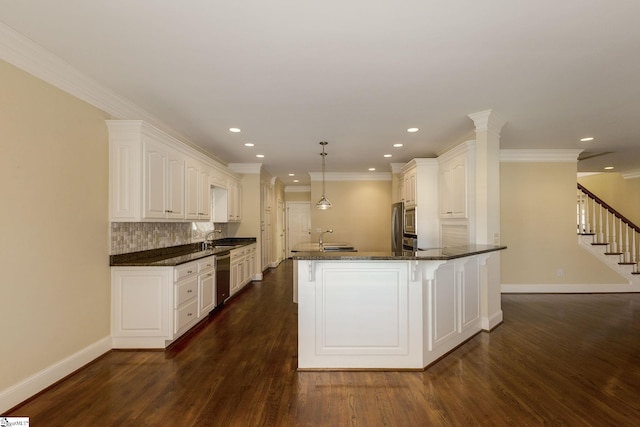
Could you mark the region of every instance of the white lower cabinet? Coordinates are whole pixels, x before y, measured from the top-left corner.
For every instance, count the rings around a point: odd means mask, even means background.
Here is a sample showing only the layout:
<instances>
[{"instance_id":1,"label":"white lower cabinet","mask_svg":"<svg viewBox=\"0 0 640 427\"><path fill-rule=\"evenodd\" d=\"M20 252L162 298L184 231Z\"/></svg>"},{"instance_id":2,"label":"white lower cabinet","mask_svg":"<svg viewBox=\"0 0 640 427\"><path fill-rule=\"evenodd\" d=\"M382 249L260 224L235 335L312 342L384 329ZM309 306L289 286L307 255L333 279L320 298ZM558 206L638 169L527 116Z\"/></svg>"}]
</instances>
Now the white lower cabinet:
<instances>
[{"instance_id":1,"label":"white lower cabinet","mask_svg":"<svg viewBox=\"0 0 640 427\"><path fill-rule=\"evenodd\" d=\"M256 253L256 244L252 244L241 248L231 250L230 255L230 295L233 295L243 288L247 283L251 282L252 278L255 273Z\"/></svg>"},{"instance_id":2,"label":"white lower cabinet","mask_svg":"<svg viewBox=\"0 0 640 427\"><path fill-rule=\"evenodd\" d=\"M204 318L215 306L215 256L172 267L111 267L112 303L112 336L114 348L164 348Z\"/></svg>"}]
</instances>

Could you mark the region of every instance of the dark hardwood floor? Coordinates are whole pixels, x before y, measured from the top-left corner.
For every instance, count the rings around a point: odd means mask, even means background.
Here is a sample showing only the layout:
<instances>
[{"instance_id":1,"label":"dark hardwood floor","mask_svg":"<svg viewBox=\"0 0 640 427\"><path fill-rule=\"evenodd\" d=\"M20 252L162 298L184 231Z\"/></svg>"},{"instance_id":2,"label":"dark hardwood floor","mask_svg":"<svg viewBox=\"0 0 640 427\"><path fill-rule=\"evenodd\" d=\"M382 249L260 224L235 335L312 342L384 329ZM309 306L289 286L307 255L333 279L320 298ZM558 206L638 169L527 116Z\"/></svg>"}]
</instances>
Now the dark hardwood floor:
<instances>
[{"instance_id":1,"label":"dark hardwood floor","mask_svg":"<svg viewBox=\"0 0 640 427\"><path fill-rule=\"evenodd\" d=\"M267 274L262 282L254 282L194 332L166 351L113 351L6 415L30 417L31 426L440 426L640 426L640 294L585 295L503 295L504 324L489 333L481 333L424 372L296 372L296 305L291 302L292 265L290 260Z\"/></svg>"}]
</instances>

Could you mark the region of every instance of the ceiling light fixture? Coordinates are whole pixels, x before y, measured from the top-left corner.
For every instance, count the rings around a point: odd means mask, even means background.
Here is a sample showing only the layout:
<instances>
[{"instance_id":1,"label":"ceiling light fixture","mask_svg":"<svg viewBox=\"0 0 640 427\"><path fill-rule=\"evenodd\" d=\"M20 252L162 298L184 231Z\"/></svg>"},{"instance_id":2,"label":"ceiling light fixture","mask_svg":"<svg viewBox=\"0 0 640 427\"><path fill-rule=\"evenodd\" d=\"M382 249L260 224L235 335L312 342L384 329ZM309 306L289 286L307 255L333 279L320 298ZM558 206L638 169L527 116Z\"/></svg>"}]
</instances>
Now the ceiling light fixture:
<instances>
[{"instance_id":1,"label":"ceiling light fixture","mask_svg":"<svg viewBox=\"0 0 640 427\"><path fill-rule=\"evenodd\" d=\"M606 170L612 170L615 168L612 166L608 166L603 168Z\"/></svg>"},{"instance_id":2,"label":"ceiling light fixture","mask_svg":"<svg viewBox=\"0 0 640 427\"><path fill-rule=\"evenodd\" d=\"M411 127L413 128L409 128L408 127L407 132L411 133L415 133L415 132L419 131L419 128Z\"/></svg>"},{"instance_id":3,"label":"ceiling light fixture","mask_svg":"<svg viewBox=\"0 0 640 427\"><path fill-rule=\"evenodd\" d=\"M293 173L290 173L287 175L292 177L296 175Z\"/></svg>"},{"instance_id":4,"label":"ceiling light fixture","mask_svg":"<svg viewBox=\"0 0 640 427\"><path fill-rule=\"evenodd\" d=\"M263 158L266 156L262 154L256 154L256 157L259 158Z\"/></svg>"},{"instance_id":5,"label":"ceiling light fixture","mask_svg":"<svg viewBox=\"0 0 640 427\"><path fill-rule=\"evenodd\" d=\"M594 137L585 137L580 139L581 142L586 142L594 140Z\"/></svg>"},{"instance_id":6,"label":"ceiling light fixture","mask_svg":"<svg viewBox=\"0 0 640 427\"><path fill-rule=\"evenodd\" d=\"M245 143L244 145L247 147L254 147L254 143Z\"/></svg>"},{"instance_id":7,"label":"ceiling light fixture","mask_svg":"<svg viewBox=\"0 0 640 427\"><path fill-rule=\"evenodd\" d=\"M382 157L389 158L393 156L390 154L384 154L384 156Z\"/></svg>"},{"instance_id":8,"label":"ceiling light fixture","mask_svg":"<svg viewBox=\"0 0 640 427\"><path fill-rule=\"evenodd\" d=\"M372 167L367 170L371 171L375 171L376 169Z\"/></svg>"},{"instance_id":9,"label":"ceiling light fixture","mask_svg":"<svg viewBox=\"0 0 640 427\"><path fill-rule=\"evenodd\" d=\"M393 147L397 148L402 147L403 147L403 144L401 143L397 143L393 144Z\"/></svg>"},{"instance_id":10,"label":"ceiling light fixture","mask_svg":"<svg viewBox=\"0 0 640 427\"><path fill-rule=\"evenodd\" d=\"M240 128L231 127L233 128L229 128L229 131L234 133L238 133L242 131L241 130Z\"/></svg>"},{"instance_id":11,"label":"ceiling light fixture","mask_svg":"<svg viewBox=\"0 0 640 427\"><path fill-rule=\"evenodd\" d=\"M325 158L327 154L325 151L325 146L328 144L325 140L319 143L322 147L322 154L321 152L322 158L322 195L321 199L317 202L316 207L322 210L326 210L332 207L331 202L326 198L325 191Z\"/></svg>"}]
</instances>

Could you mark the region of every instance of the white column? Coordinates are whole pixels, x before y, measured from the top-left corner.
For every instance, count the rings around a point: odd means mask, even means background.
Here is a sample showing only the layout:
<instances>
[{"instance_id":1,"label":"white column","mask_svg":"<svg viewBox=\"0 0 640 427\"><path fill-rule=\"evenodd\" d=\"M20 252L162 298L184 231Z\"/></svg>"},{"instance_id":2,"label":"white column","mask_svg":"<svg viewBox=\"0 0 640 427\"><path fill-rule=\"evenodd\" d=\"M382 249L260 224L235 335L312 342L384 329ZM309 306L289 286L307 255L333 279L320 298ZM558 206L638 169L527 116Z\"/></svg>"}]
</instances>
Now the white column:
<instances>
[{"instance_id":1,"label":"white column","mask_svg":"<svg viewBox=\"0 0 640 427\"><path fill-rule=\"evenodd\" d=\"M498 117L492 110L486 110L468 115L474 122L476 130L475 198L475 217L476 223L475 244L500 244L500 132L506 122ZM482 328L488 331L502 322L501 298L500 255L497 251L490 257L482 268L481 277L481 306Z\"/></svg>"}]
</instances>

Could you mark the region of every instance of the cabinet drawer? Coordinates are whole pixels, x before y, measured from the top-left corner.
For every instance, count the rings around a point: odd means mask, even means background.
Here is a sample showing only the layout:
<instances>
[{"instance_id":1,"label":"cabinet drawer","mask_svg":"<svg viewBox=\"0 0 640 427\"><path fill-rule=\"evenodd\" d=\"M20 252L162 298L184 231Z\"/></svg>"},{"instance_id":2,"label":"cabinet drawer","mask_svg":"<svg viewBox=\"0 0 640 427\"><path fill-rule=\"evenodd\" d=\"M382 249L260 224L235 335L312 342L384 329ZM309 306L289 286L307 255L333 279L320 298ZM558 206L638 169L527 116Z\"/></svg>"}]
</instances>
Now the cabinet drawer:
<instances>
[{"instance_id":1,"label":"cabinet drawer","mask_svg":"<svg viewBox=\"0 0 640 427\"><path fill-rule=\"evenodd\" d=\"M192 262L175 267L174 272L174 281L177 282L185 278L197 273L197 262Z\"/></svg>"},{"instance_id":2,"label":"cabinet drawer","mask_svg":"<svg viewBox=\"0 0 640 427\"><path fill-rule=\"evenodd\" d=\"M175 311L175 326L174 333L178 332L193 321L197 319L197 299L194 299L193 301L176 310Z\"/></svg>"},{"instance_id":3,"label":"cabinet drawer","mask_svg":"<svg viewBox=\"0 0 640 427\"><path fill-rule=\"evenodd\" d=\"M230 252L230 257L231 261L238 259L244 256L245 254L245 249L235 249Z\"/></svg>"},{"instance_id":4,"label":"cabinet drawer","mask_svg":"<svg viewBox=\"0 0 640 427\"><path fill-rule=\"evenodd\" d=\"M197 269L199 273L205 270L211 269L214 267L215 263L215 257L209 257L198 261L197 264L198 268Z\"/></svg>"},{"instance_id":5,"label":"cabinet drawer","mask_svg":"<svg viewBox=\"0 0 640 427\"><path fill-rule=\"evenodd\" d=\"M197 276L195 276L191 279L189 279L175 286L175 304L174 308L178 307L182 304L191 299L196 297L198 293L197 294L198 285Z\"/></svg>"}]
</instances>

